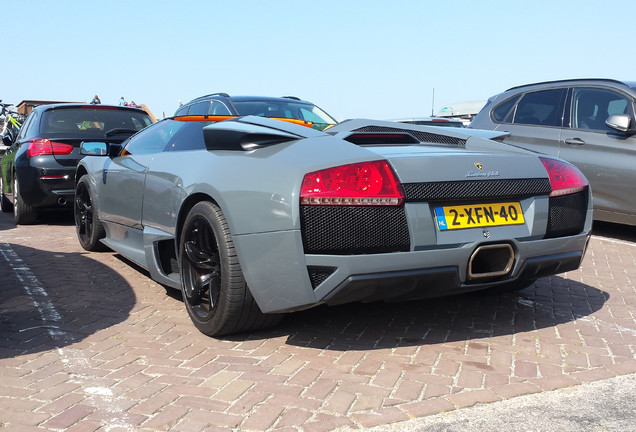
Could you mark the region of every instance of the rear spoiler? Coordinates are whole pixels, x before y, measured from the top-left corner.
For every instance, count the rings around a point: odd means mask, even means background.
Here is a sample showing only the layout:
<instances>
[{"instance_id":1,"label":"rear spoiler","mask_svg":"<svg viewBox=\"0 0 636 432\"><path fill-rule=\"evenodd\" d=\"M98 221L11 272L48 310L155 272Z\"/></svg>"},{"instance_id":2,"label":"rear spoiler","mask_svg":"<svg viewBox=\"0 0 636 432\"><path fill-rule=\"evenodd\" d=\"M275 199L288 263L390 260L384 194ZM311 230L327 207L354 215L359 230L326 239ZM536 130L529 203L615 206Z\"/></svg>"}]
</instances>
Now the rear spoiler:
<instances>
[{"instance_id":1,"label":"rear spoiler","mask_svg":"<svg viewBox=\"0 0 636 432\"><path fill-rule=\"evenodd\" d=\"M212 124L203 128L205 145L208 150L239 150L246 151L310 137L327 136L326 134L317 130L284 121L255 116L245 116Z\"/></svg>"},{"instance_id":2,"label":"rear spoiler","mask_svg":"<svg viewBox=\"0 0 636 432\"><path fill-rule=\"evenodd\" d=\"M367 119L348 119L328 129L327 133L348 141L366 143L361 134L382 134L387 136L387 144L402 142L408 144L409 140L404 138L406 134L411 135L418 142L457 146L463 146L472 137L500 141L509 136L508 132L463 128L444 128L441 132L439 127ZM393 137L389 137L392 133Z\"/></svg>"}]
</instances>

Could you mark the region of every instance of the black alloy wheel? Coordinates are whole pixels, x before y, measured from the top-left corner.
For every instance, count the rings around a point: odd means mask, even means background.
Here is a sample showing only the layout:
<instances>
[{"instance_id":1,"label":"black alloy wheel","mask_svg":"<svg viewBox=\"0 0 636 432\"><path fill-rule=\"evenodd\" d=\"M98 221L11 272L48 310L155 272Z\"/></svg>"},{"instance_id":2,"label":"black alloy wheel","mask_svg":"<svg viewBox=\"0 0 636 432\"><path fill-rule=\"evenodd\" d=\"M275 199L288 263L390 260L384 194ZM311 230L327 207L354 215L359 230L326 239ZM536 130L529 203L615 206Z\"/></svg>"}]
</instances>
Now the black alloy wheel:
<instances>
[{"instance_id":1,"label":"black alloy wheel","mask_svg":"<svg viewBox=\"0 0 636 432\"><path fill-rule=\"evenodd\" d=\"M214 314L219 303L221 279L221 266L216 238L208 221L201 215L191 220L184 245L185 264L184 281L184 295L194 315L200 320L209 320Z\"/></svg>"},{"instance_id":2,"label":"black alloy wheel","mask_svg":"<svg viewBox=\"0 0 636 432\"><path fill-rule=\"evenodd\" d=\"M203 333L210 336L218 336L258 329L275 325L282 319L282 315L262 313L255 302L244 279L226 219L218 206L213 203L205 201L196 204L189 213L184 223L180 241L179 256L183 299L189 315L196 327Z\"/></svg>"},{"instance_id":3,"label":"black alloy wheel","mask_svg":"<svg viewBox=\"0 0 636 432\"><path fill-rule=\"evenodd\" d=\"M25 225L30 224L34 224L37 219L37 212L31 206L27 205L23 202L22 197L20 193L18 180L16 175L14 173L14 178L13 185L14 183L13 193L14 201L13 206L15 223Z\"/></svg>"},{"instance_id":4,"label":"black alloy wheel","mask_svg":"<svg viewBox=\"0 0 636 432\"><path fill-rule=\"evenodd\" d=\"M90 251L102 251L108 248L99 240L105 237L105 231L102 224L94 213L93 197L90 185L89 176L85 175L81 177L76 186L74 202L74 215L76 230L79 242L84 249Z\"/></svg>"}]
</instances>

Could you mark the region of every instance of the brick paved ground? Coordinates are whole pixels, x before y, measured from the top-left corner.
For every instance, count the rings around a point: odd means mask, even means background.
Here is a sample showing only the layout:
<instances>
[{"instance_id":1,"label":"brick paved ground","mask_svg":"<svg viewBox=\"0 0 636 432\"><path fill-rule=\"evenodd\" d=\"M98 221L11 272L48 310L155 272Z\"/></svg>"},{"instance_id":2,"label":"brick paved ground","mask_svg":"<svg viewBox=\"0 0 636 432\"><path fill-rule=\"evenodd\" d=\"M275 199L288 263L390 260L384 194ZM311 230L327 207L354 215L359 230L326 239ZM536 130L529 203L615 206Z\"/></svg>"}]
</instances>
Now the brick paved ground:
<instances>
[{"instance_id":1,"label":"brick paved ground","mask_svg":"<svg viewBox=\"0 0 636 432\"><path fill-rule=\"evenodd\" d=\"M374 304L321 308L290 315L277 329L217 340L203 336L190 323L178 293L152 282L143 271L111 253L87 253L79 247L68 216L49 216L43 225L16 228L10 215L0 214L0 431L66 430L71 431L216 431L225 430L326 431L345 426L361 428L402 421L431 414L636 372L636 228L605 225L596 230L581 270L542 280L520 293L491 296L468 295L400 304Z\"/></svg>"}]
</instances>

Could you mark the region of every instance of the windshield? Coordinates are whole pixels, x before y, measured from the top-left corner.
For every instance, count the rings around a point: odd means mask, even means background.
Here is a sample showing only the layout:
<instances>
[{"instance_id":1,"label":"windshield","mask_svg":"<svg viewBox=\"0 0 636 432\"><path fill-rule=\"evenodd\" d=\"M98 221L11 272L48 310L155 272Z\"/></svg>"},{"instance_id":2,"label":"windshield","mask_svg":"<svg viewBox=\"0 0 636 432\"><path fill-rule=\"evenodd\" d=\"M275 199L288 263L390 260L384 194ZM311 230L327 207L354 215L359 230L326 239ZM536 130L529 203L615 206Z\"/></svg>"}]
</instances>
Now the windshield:
<instances>
[{"instance_id":1,"label":"windshield","mask_svg":"<svg viewBox=\"0 0 636 432\"><path fill-rule=\"evenodd\" d=\"M109 108L78 108L53 109L44 112L40 128L41 133L49 135L69 135L81 137L97 136L103 137L115 134L119 131L138 131L152 123L150 117L145 113L125 109Z\"/></svg>"},{"instance_id":2,"label":"windshield","mask_svg":"<svg viewBox=\"0 0 636 432\"><path fill-rule=\"evenodd\" d=\"M296 102L292 100L287 101L271 100L260 100L258 101L232 101L232 104L239 115L251 115L274 118L293 119L300 120L312 123L312 128L322 130L337 123L333 118L316 106L308 103Z\"/></svg>"}]
</instances>

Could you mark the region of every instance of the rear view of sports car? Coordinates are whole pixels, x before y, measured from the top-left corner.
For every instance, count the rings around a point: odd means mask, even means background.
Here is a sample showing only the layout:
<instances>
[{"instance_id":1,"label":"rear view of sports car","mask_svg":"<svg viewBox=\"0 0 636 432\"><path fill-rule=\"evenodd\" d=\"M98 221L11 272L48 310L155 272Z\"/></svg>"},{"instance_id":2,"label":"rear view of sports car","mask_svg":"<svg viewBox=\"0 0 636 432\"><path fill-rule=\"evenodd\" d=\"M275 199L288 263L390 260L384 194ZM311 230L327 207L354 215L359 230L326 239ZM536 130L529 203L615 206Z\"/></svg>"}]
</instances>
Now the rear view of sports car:
<instances>
[{"instance_id":1,"label":"rear view of sports car","mask_svg":"<svg viewBox=\"0 0 636 432\"><path fill-rule=\"evenodd\" d=\"M558 159L543 157L487 138L498 138L497 132L437 128L368 120L349 120L322 131L285 121L249 116L216 122L213 115L170 118L150 126L120 145L103 143L86 143L77 173L75 210L78 239L86 250L98 250L106 246L147 269L154 280L182 291L187 311L198 329L211 337L274 326L285 312L301 310L321 304L333 305L356 301L395 301L425 298L486 289L511 290L524 288L538 278L579 268L585 252L592 224L591 193L586 179L575 167Z\"/></svg>"}]
</instances>

